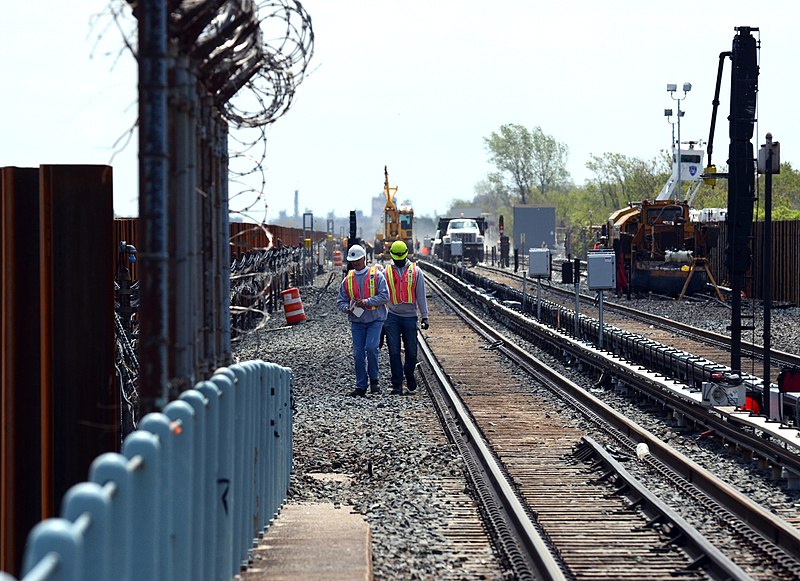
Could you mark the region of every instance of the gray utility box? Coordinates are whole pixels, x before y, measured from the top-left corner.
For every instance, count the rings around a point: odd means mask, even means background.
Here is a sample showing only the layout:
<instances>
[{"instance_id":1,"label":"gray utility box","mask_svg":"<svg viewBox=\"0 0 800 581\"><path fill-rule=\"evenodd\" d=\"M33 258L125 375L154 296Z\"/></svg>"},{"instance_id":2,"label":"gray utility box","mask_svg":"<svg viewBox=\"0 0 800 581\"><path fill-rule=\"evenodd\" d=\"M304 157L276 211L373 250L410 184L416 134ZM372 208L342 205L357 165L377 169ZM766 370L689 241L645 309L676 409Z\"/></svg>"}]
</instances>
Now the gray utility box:
<instances>
[{"instance_id":1,"label":"gray utility box","mask_svg":"<svg viewBox=\"0 0 800 581\"><path fill-rule=\"evenodd\" d=\"M607 290L616 288L616 258L614 252L590 252L587 257L587 285L590 290Z\"/></svg>"},{"instance_id":2,"label":"gray utility box","mask_svg":"<svg viewBox=\"0 0 800 581\"><path fill-rule=\"evenodd\" d=\"M451 256L463 256L463 245L462 241L452 241L451 244Z\"/></svg>"},{"instance_id":3,"label":"gray utility box","mask_svg":"<svg viewBox=\"0 0 800 581\"><path fill-rule=\"evenodd\" d=\"M551 272L551 266L550 253L549 249L543 248L535 248L529 249L529 276L539 278L550 278Z\"/></svg>"}]
</instances>

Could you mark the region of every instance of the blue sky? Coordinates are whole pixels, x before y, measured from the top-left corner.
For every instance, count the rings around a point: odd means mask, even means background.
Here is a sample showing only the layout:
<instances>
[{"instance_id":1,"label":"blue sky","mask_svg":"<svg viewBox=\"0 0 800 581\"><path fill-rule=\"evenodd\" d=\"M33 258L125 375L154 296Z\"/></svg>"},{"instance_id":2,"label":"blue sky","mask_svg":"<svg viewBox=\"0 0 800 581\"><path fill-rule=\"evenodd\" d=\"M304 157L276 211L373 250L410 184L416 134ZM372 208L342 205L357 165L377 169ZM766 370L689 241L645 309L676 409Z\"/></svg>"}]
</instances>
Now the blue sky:
<instances>
[{"instance_id":1,"label":"blue sky","mask_svg":"<svg viewBox=\"0 0 800 581\"><path fill-rule=\"evenodd\" d=\"M491 170L482 139L507 122L537 127L570 147L568 170L579 185L592 176L585 166L590 156L611 152L650 159L669 146L671 130L662 110L676 107L666 91L666 83L692 83L692 90L683 102L682 139L707 139L719 52L730 50L735 25L759 27L762 44L757 145L769 130L782 145L782 158L799 168L800 119L795 104L798 93L796 28L800 6L795 0L774 0L766 5L738 0L715 0L690 4L629 0L538 2L522 0L473 1L307 0L302 3L311 16L317 41L309 75L298 89L292 109L267 131L266 201L268 219L285 210L293 213L294 191L299 190L300 208L321 217L333 210L340 216L355 208L369 211L369 199L382 191L384 164L401 200L410 200L420 215L443 213L453 198L472 198L475 184ZM136 119L136 69L132 56L121 51L120 33L111 26L109 16L96 18L110 3L98 0L43 3L20 2L0 23L0 65L2 69L0 165L36 166L42 163L113 163L115 175L115 211L123 216L137 214L137 138L114 155L115 143L126 136ZM721 164L726 160L729 62L725 68L714 160Z\"/></svg>"}]
</instances>

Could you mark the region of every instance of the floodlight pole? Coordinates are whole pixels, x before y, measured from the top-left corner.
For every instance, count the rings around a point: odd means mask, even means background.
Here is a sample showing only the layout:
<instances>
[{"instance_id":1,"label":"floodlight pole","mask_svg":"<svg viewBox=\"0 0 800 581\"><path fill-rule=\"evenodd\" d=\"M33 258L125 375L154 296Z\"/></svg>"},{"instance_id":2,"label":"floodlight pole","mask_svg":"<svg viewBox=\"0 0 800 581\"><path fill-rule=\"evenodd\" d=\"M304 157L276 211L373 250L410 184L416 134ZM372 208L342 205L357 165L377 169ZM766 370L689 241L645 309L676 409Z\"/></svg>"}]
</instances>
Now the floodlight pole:
<instances>
[{"instance_id":1,"label":"floodlight pole","mask_svg":"<svg viewBox=\"0 0 800 581\"><path fill-rule=\"evenodd\" d=\"M681 115L681 100L685 99L688 93L691 89L691 83L684 83L683 86L684 96L681 98L676 98L675 93L677 89L677 85L669 84L667 85L667 89L672 99L677 101L677 114L678 150L677 154L678 172L678 178L677 182L678 186L678 193L681 197L681 198L676 197L675 199L678 200L682 199L682 164L681 147L681 131L680 127Z\"/></svg>"}]
</instances>

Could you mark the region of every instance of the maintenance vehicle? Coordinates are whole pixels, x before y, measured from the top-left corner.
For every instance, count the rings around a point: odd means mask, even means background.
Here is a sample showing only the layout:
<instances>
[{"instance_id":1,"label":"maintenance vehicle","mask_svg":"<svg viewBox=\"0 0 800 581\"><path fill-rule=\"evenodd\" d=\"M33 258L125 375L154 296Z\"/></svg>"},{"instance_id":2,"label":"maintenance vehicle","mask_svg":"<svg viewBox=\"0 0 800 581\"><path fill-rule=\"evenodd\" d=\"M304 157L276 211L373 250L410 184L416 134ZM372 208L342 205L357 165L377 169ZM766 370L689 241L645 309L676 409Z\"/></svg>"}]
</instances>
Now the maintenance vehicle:
<instances>
[{"instance_id":1,"label":"maintenance vehicle","mask_svg":"<svg viewBox=\"0 0 800 581\"><path fill-rule=\"evenodd\" d=\"M450 262L467 261L473 266L484 261L484 236L486 225L485 217L471 218L461 217L454 218L440 218L433 249L434 255L442 260Z\"/></svg>"}]
</instances>

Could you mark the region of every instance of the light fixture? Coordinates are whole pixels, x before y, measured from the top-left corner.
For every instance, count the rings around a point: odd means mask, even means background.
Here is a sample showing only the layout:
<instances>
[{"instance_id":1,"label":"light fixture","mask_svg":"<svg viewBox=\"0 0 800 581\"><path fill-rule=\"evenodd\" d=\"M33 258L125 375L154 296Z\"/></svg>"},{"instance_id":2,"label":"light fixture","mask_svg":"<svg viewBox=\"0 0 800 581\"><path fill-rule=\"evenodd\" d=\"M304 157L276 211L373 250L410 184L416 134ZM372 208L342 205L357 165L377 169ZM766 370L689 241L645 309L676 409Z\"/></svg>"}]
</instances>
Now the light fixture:
<instances>
[{"instance_id":1,"label":"light fixture","mask_svg":"<svg viewBox=\"0 0 800 581\"><path fill-rule=\"evenodd\" d=\"M664 115L668 117L672 116L673 114L673 110L671 109L665 109L664 111Z\"/></svg>"},{"instance_id":2,"label":"light fixture","mask_svg":"<svg viewBox=\"0 0 800 581\"><path fill-rule=\"evenodd\" d=\"M681 110L681 100L685 99L692 86L690 82L684 82L682 86L684 93L684 97L674 97L677 90L677 84L667 83L667 90L674 101L677 101L677 116L676 123L670 122L673 126L673 140L672 144L673 150L673 159L677 166L677 194L675 197L676 200L683 196L682 185L682 171L683 159L681 151L681 119L684 115L684 111ZM674 125L677 124L677 142L674 138ZM672 111L665 109L665 116L671 116ZM677 154L674 153L677 148Z\"/></svg>"}]
</instances>

